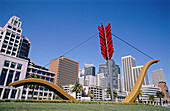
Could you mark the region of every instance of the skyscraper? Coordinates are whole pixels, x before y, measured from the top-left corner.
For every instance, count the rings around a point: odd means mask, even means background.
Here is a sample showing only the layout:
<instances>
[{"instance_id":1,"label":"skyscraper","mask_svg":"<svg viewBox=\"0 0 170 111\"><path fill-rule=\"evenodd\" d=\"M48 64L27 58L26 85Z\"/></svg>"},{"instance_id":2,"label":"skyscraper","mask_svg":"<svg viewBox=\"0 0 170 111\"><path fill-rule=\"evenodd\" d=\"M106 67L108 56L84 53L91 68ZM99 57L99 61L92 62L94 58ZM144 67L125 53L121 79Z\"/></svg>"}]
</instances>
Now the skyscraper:
<instances>
[{"instance_id":1,"label":"skyscraper","mask_svg":"<svg viewBox=\"0 0 170 111\"><path fill-rule=\"evenodd\" d=\"M79 62L73 60L63 56L61 57L60 57L56 59L51 60L49 66L49 71L52 71L56 73L54 81L54 83L60 86L62 86L75 83L76 82L78 82L78 74L79 66Z\"/></svg>"},{"instance_id":2,"label":"skyscraper","mask_svg":"<svg viewBox=\"0 0 170 111\"><path fill-rule=\"evenodd\" d=\"M111 69L111 71L110 71L112 75L112 87L116 89L118 89L118 74L120 74L120 69L118 65L117 66L112 58L110 61ZM110 86L110 82L109 78L110 76L108 74L108 70L107 63L105 64L100 64L99 67L99 73L104 73L105 79L105 84L106 86L104 87L109 88Z\"/></svg>"},{"instance_id":3,"label":"skyscraper","mask_svg":"<svg viewBox=\"0 0 170 111\"><path fill-rule=\"evenodd\" d=\"M163 74L163 69L157 69L159 70L152 71L152 80L153 84L157 86L158 84L158 82L162 81L166 82L164 72Z\"/></svg>"},{"instance_id":4,"label":"skyscraper","mask_svg":"<svg viewBox=\"0 0 170 111\"><path fill-rule=\"evenodd\" d=\"M93 64L85 64L84 67L84 84L85 86L89 85L90 81L89 83L90 80L95 80L91 78L94 78L95 78L95 68ZM93 76L94 76L94 77L93 77Z\"/></svg>"},{"instance_id":5,"label":"skyscraper","mask_svg":"<svg viewBox=\"0 0 170 111\"><path fill-rule=\"evenodd\" d=\"M134 85L135 84L141 70L143 66L135 66L137 67L132 67L132 75L133 87ZM149 85L149 83L148 74L146 73L143 83L143 85Z\"/></svg>"},{"instance_id":6,"label":"skyscraper","mask_svg":"<svg viewBox=\"0 0 170 111\"><path fill-rule=\"evenodd\" d=\"M129 55L129 56L122 57L122 67L123 71L124 83L124 87L125 91L126 91L130 92L133 86L133 80L132 71L132 67L135 67L136 65L136 61L133 57Z\"/></svg>"},{"instance_id":7,"label":"skyscraper","mask_svg":"<svg viewBox=\"0 0 170 111\"><path fill-rule=\"evenodd\" d=\"M16 57L28 57L29 50L30 46L30 42L29 42L28 38L25 37L20 34L22 34L21 23L22 23L18 17L14 16L12 17L11 17L7 23L3 28L1 26L0 29L0 53L4 53L8 55L10 55Z\"/></svg>"}]
</instances>

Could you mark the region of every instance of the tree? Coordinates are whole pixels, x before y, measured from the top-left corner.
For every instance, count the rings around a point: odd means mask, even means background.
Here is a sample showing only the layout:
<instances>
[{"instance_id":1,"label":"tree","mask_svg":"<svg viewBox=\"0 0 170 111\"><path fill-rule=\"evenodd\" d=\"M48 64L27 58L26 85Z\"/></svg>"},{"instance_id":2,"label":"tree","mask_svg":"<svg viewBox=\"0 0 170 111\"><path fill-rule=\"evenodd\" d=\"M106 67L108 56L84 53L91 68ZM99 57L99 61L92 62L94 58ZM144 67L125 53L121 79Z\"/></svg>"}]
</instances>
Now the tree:
<instances>
[{"instance_id":1,"label":"tree","mask_svg":"<svg viewBox=\"0 0 170 111\"><path fill-rule=\"evenodd\" d=\"M115 100L118 96L116 89L113 88L113 94ZM107 94L111 96L111 91L109 87L106 92Z\"/></svg>"},{"instance_id":2,"label":"tree","mask_svg":"<svg viewBox=\"0 0 170 111\"><path fill-rule=\"evenodd\" d=\"M137 97L138 99L138 103L140 103L139 96L142 96L143 95L143 91L141 89L140 92L139 92Z\"/></svg>"},{"instance_id":3,"label":"tree","mask_svg":"<svg viewBox=\"0 0 170 111\"><path fill-rule=\"evenodd\" d=\"M73 87L71 87L71 92L75 92L76 94L76 100L77 98L77 93L80 93L83 89L82 85L77 82L76 81Z\"/></svg>"},{"instance_id":4,"label":"tree","mask_svg":"<svg viewBox=\"0 0 170 111\"><path fill-rule=\"evenodd\" d=\"M34 92L36 87L39 87L39 85L31 84L32 85L27 85L27 87L32 87L33 88L32 95L32 100L33 98ZM33 75L29 76L29 78L39 78L41 77L35 74L31 74Z\"/></svg>"},{"instance_id":5,"label":"tree","mask_svg":"<svg viewBox=\"0 0 170 111\"><path fill-rule=\"evenodd\" d=\"M148 100L152 101L153 103L154 99L154 95L148 95Z\"/></svg>"},{"instance_id":6,"label":"tree","mask_svg":"<svg viewBox=\"0 0 170 111\"><path fill-rule=\"evenodd\" d=\"M161 98L164 98L165 95L164 94L162 91L156 91L156 95L159 99L160 97L160 106L161 104Z\"/></svg>"}]
</instances>

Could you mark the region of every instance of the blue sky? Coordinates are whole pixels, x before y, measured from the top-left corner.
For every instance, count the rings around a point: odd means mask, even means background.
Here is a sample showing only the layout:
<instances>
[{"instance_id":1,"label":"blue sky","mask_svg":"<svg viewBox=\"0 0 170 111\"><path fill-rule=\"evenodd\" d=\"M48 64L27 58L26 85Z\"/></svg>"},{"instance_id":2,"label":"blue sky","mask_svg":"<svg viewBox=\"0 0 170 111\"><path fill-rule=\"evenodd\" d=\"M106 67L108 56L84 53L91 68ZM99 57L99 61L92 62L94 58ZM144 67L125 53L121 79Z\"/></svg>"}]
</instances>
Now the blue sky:
<instances>
[{"instance_id":1,"label":"blue sky","mask_svg":"<svg viewBox=\"0 0 170 111\"><path fill-rule=\"evenodd\" d=\"M155 59L160 59L160 62L151 66L148 71L149 77L150 82L152 83L151 76L151 71L162 68L165 75L168 86L170 87L169 79L170 77L170 9L170 2L167 0L106 0L96 0L88 1L82 0L70 1L66 0L62 1L44 0L43 1L37 0L28 0L30 1L22 0L0 0L0 26L2 27L6 24L10 17L14 15L20 17L22 22L22 26L23 31L22 35L28 37L31 43L31 47L29 57L36 63L43 66L50 62L48 61L55 58L60 56L78 44L82 42L98 32L98 26L101 22L105 24L111 23L112 32L118 36L136 47L149 55ZM106 62L103 58L100 51L99 36L96 36L81 46L76 49L65 56L77 61L79 61L80 67L82 69L84 64L94 64L96 67L96 72L98 72L98 65ZM115 52L112 57L121 68L121 57L131 55L136 59L137 65L144 65L150 59L135 50L122 42L116 38L113 37L114 48ZM122 68L121 73L122 75Z\"/></svg>"}]
</instances>

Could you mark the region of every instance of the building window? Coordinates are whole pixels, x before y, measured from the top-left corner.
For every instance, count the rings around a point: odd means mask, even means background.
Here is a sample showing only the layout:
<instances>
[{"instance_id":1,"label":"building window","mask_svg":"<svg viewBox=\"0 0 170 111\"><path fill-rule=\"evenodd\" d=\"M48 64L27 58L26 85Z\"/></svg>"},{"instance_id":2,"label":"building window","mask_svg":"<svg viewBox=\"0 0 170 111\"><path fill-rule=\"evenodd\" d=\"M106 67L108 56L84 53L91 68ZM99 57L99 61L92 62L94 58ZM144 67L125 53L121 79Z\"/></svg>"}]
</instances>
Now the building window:
<instances>
[{"instance_id":1,"label":"building window","mask_svg":"<svg viewBox=\"0 0 170 111\"><path fill-rule=\"evenodd\" d=\"M15 98L16 92L18 90L14 89L12 91L11 98Z\"/></svg>"},{"instance_id":2,"label":"building window","mask_svg":"<svg viewBox=\"0 0 170 111\"><path fill-rule=\"evenodd\" d=\"M34 95L38 95L38 92L34 92Z\"/></svg>"},{"instance_id":3,"label":"building window","mask_svg":"<svg viewBox=\"0 0 170 111\"><path fill-rule=\"evenodd\" d=\"M16 64L15 62L12 62L10 67L13 68L15 68Z\"/></svg>"},{"instance_id":4,"label":"building window","mask_svg":"<svg viewBox=\"0 0 170 111\"><path fill-rule=\"evenodd\" d=\"M8 49L6 53L6 54L10 54L11 53Z\"/></svg>"},{"instance_id":5,"label":"building window","mask_svg":"<svg viewBox=\"0 0 170 111\"><path fill-rule=\"evenodd\" d=\"M39 96L42 96L43 93L41 92L39 92Z\"/></svg>"},{"instance_id":6,"label":"building window","mask_svg":"<svg viewBox=\"0 0 170 111\"><path fill-rule=\"evenodd\" d=\"M9 42L9 45L13 45L13 43L11 42Z\"/></svg>"},{"instance_id":7,"label":"building window","mask_svg":"<svg viewBox=\"0 0 170 111\"><path fill-rule=\"evenodd\" d=\"M42 75L45 75L45 72L42 72Z\"/></svg>"},{"instance_id":8,"label":"building window","mask_svg":"<svg viewBox=\"0 0 170 111\"><path fill-rule=\"evenodd\" d=\"M12 81L14 71L12 70L10 70L9 73L6 85L7 87L9 83L10 84Z\"/></svg>"},{"instance_id":9,"label":"building window","mask_svg":"<svg viewBox=\"0 0 170 111\"><path fill-rule=\"evenodd\" d=\"M3 43L2 48L6 48L7 46L8 45L4 44Z\"/></svg>"},{"instance_id":10,"label":"building window","mask_svg":"<svg viewBox=\"0 0 170 111\"><path fill-rule=\"evenodd\" d=\"M13 19L12 18L11 25L13 23Z\"/></svg>"},{"instance_id":11,"label":"building window","mask_svg":"<svg viewBox=\"0 0 170 111\"><path fill-rule=\"evenodd\" d=\"M13 45L16 47L18 47L18 45L16 44Z\"/></svg>"},{"instance_id":12,"label":"building window","mask_svg":"<svg viewBox=\"0 0 170 111\"><path fill-rule=\"evenodd\" d=\"M3 94L3 99L8 99L8 97L10 89L5 89L4 96Z\"/></svg>"},{"instance_id":13,"label":"building window","mask_svg":"<svg viewBox=\"0 0 170 111\"><path fill-rule=\"evenodd\" d=\"M4 37L6 38L4 39L9 40L9 37L7 36Z\"/></svg>"},{"instance_id":14,"label":"building window","mask_svg":"<svg viewBox=\"0 0 170 111\"><path fill-rule=\"evenodd\" d=\"M26 90L23 90L22 94L26 94Z\"/></svg>"},{"instance_id":15,"label":"building window","mask_svg":"<svg viewBox=\"0 0 170 111\"><path fill-rule=\"evenodd\" d=\"M12 29L16 31L16 28L12 27L14 28Z\"/></svg>"},{"instance_id":16,"label":"building window","mask_svg":"<svg viewBox=\"0 0 170 111\"><path fill-rule=\"evenodd\" d=\"M45 88L45 91L48 91L48 88Z\"/></svg>"},{"instance_id":17,"label":"building window","mask_svg":"<svg viewBox=\"0 0 170 111\"><path fill-rule=\"evenodd\" d=\"M44 79L46 78L42 76L41 79L45 80Z\"/></svg>"},{"instance_id":18,"label":"building window","mask_svg":"<svg viewBox=\"0 0 170 111\"><path fill-rule=\"evenodd\" d=\"M7 34L9 37L10 33L11 32L6 32L6 36Z\"/></svg>"},{"instance_id":19,"label":"building window","mask_svg":"<svg viewBox=\"0 0 170 111\"><path fill-rule=\"evenodd\" d=\"M15 56L15 54L16 53L12 52L12 55Z\"/></svg>"},{"instance_id":20,"label":"building window","mask_svg":"<svg viewBox=\"0 0 170 111\"><path fill-rule=\"evenodd\" d=\"M13 37L12 39L11 37L10 41L14 41Z\"/></svg>"},{"instance_id":21,"label":"building window","mask_svg":"<svg viewBox=\"0 0 170 111\"><path fill-rule=\"evenodd\" d=\"M47 73L47 76L50 76L50 73Z\"/></svg>"},{"instance_id":22,"label":"building window","mask_svg":"<svg viewBox=\"0 0 170 111\"><path fill-rule=\"evenodd\" d=\"M18 81L20 76L20 72L16 71L15 77L14 81Z\"/></svg>"},{"instance_id":23,"label":"building window","mask_svg":"<svg viewBox=\"0 0 170 111\"><path fill-rule=\"evenodd\" d=\"M44 93L44 96L47 96L47 93Z\"/></svg>"},{"instance_id":24,"label":"building window","mask_svg":"<svg viewBox=\"0 0 170 111\"><path fill-rule=\"evenodd\" d=\"M17 68L17 69L21 70L22 66L23 65L18 63Z\"/></svg>"},{"instance_id":25,"label":"building window","mask_svg":"<svg viewBox=\"0 0 170 111\"><path fill-rule=\"evenodd\" d=\"M20 27L20 23L19 21L18 27Z\"/></svg>"},{"instance_id":26,"label":"building window","mask_svg":"<svg viewBox=\"0 0 170 111\"><path fill-rule=\"evenodd\" d=\"M43 90L43 87L41 85L40 90Z\"/></svg>"},{"instance_id":27,"label":"building window","mask_svg":"<svg viewBox=\"0 0 170 111\"><path fill-rule=\"evenodd\" d=\"M15 35L16 34L12 33L11 37L15 37ZM13 27L13 29L14 29L14 28ZM15 27L15 29L16 29L16 28Z\"/></svg>"},{"instance_id":28,"label":"building window","mask_svg":"<svg viewBox=\"0 0 170 111\"><path fill-rule=\"evenodd\" d=\"M0 85L4 85L4 83L6 76L8 70L3 68L1 73L0 80Z\"/></svg>"},{"instance_id":29,"label":"building window","mask_svg":"<svg viewBox=\"0 0 170 111\"><path fill-rule=\"evenodd\" d=\"M16 26L18 22L16 21L14 21L14 25Z\"/></svg>"},{"instance_id":30,"label":"building window","mask_svg":"<svg viewBox=\"0 0 170 111\"><path fill-rule=\"evenodd\" d=\"M54 74L51 74L51 77L54 77Z\"/></svg>"},{"instance_id":31,"label":"building window","mask_svg":"<svg viewBox=\"0 0 170 111\"><path fill-rule=\"evenodd\" d=\"M5 50L3 49L1 49L1 52L5 52Z\"/></svg>"},{"instance_id":32,"label":"building window","mask_svg":"<svg viewBox=\"0 0 170 111\"><path fill-rule=\"evenodd\" d=\"M11 50L13 48L10 46L8 46L8 50Z\"/></svg>"},{"instance_id":33,"label":"building window","mask_svg":"<svg viewBox=\"0 0 170 111\"><path fill-rule=\"evenodd\" d=\"M46 78L47 81L49 81L49 78Z\"/></svg>"},{"instance_id":34,"label":"building window","mask_svg":"<svg viewBox=\"0 0 170 111\"><path fill-rule=\"evenodd\" d=\"M4 43L8 44L7 43L9 42L5 40L4 39Z\"/></svg>"},{"instance_id":35,"label":"building window","mask_svg":"<svg viewBox=\"0 0 170 111\"><path fill-rule=\"evenodd\" d=\"M8 28L12 29L11 28L13 27L9 25L8 24Z\"/></svg>"},{"instance_id":36,"label":"building window","mask_svg":"<svg viewBox=\"0 0 170 111\"><path fill-rule=\"evenodd\" d=\"M5 60L4 65L4 66L9 67L9 65L10 61Z\"/></svg>"},{"instance_id":37,"label":"building window","mask_svg":"<svg viewBox=\"0 0 170 111\"><path fill-rule=\"evenodd\" d=\"M53 82L53 79L51 77L50 82Z\"/></svg>"},{"instance_id":38,"label":"building window","mask_svg":"<svg viewBox=\"0 0 170 111\"><path fill-rule=\"evenodd\" d=\"M21 31L22 30L18 30L16 31L20 33Z\"/></svg>"},{"instance_id":39,"label":"building window","mask_svg":"<svg viewBox=\"0 0 170 111\"><path fill-rule=\"evenodd\" d=\"M41 74L41 71L38 70L37 73L40 74Z\"/></svg>"},{"instance_id":40,"label":"building window","mask_svg":"<svg viewBox=\"0 0 170 111\"><path fill-rule=\"evenodd\" d=\"M20 39L20 37L18 36L16 36L16 39Z\"/></svg>"}]
</instances>

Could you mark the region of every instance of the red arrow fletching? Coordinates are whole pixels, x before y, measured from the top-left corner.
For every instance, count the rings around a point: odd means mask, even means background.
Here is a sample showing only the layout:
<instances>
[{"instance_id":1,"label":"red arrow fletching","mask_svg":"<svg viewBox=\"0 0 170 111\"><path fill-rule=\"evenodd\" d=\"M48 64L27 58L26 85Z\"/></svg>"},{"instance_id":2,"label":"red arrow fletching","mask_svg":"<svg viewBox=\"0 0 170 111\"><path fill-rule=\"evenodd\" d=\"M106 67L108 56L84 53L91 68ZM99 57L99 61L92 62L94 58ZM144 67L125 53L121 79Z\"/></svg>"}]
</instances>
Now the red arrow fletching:
<instances>
[{"instance_id":1,"label":"red arrow fletching","mask_svg":"<svg viewBox=\"0 0 170 111\"><path fill-rule=\"evenodd\" d=\"M100 41L101 52L105 60L110 60L114 52L113 48L113 44L111 34L112 36L111 32L110 23L108 23L107 27L106 24L104 28L101 22L101 26L102 27L98 26L99 33Z\"/></svg>"}]
</instances>

